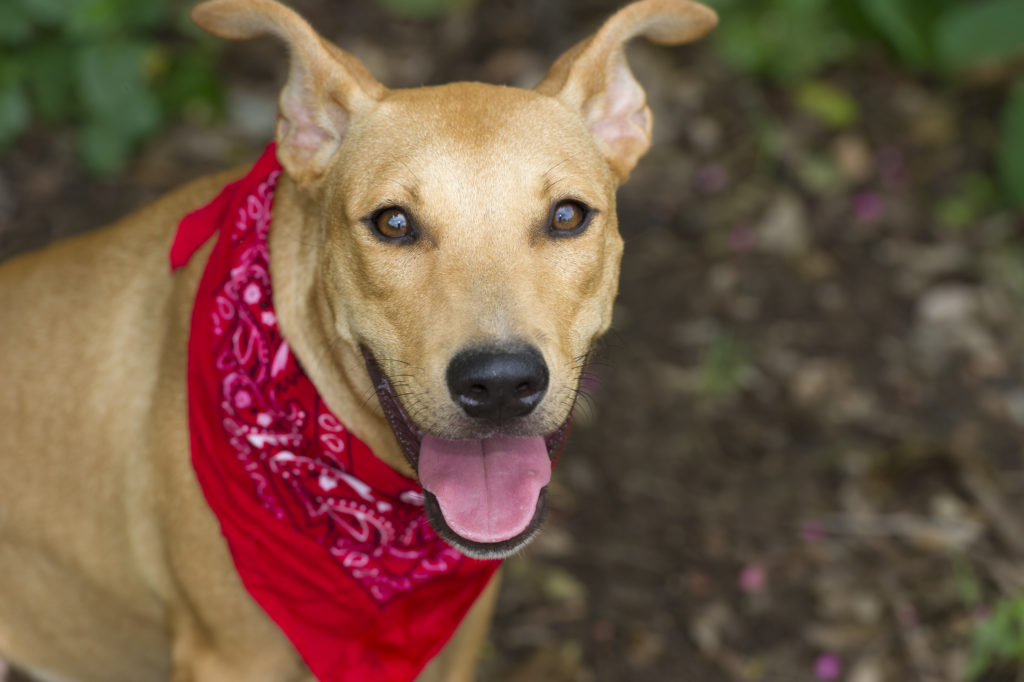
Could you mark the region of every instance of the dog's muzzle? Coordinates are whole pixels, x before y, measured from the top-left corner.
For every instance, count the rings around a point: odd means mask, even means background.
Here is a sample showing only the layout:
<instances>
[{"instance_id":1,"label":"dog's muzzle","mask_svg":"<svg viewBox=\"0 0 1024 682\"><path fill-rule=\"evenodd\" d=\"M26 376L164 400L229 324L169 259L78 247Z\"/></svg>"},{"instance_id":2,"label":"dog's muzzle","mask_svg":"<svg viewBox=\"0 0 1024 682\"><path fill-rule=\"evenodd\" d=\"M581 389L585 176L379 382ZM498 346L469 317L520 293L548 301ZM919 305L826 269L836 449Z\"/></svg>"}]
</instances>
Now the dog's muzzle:
<instances>
[{"instance_id":1,"label":"dog's muzzle","mask_svg":"<svg viewBox=\"0 0 1024 682\"><path fill-rule=\"evenodd\" d=\"M363 350L366 364L385 415L408 461L412 464L424 489L428 518L438 534L463 553L480 558L496 558L513 553L531 540L543 521L547 485L550 479L553 460L564 444L569 426L569 416L557 430L542 436L512 436L502 432L502 427L528 416L541 401L548 387L548 370L539 352L530 348L503 350L477 348L459 352L450 363L445 377L453 400L474 420L487 425L488 437L452 441L426 432L411 419L397 397L388 378L367 348Z\"/></svg>"}]
</instances>

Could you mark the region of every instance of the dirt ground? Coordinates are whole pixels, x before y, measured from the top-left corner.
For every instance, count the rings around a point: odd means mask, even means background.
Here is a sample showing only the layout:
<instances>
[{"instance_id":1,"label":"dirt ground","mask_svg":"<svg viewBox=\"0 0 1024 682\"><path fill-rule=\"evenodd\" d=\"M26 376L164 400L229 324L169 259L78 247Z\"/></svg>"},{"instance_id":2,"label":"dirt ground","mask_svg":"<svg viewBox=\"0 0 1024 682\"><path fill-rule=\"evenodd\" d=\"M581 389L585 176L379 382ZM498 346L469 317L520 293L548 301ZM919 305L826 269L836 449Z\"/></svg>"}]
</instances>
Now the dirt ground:
<instances>
[{"instance_id":1,"label":"dirt ground","mask_svg":"<svg viewBox=\"0 0 1024 682\"><path fill-rule=\"evenodd\" d=\"M904 76L881 60L867 59L826 75L825 82L851 95L860 109L857 123L837 131L796 105L789 91L730 74L706 46L670 49L636 46L630 58L656 112L655 146L620 193L620 223L627 244L614 328L588 381L590 392L554 481L547 530L526 553L509 561L503 597L479 679L509 682L736 681L954 682L965 679L971 633L998 599L1024 591L1024 371L1024 253L1021 218L991 200L991 155L1000 101L995 87L957 88ZM68 132L38 129L0 160L0 258L106 222L193 176L253 159L268 139L285 62L279 46L263 41L231 47L223 56L229 120L212 127L180 126L150 144L128 172L104 181L82 175ZM466 79L532 86L550 63L614 7L610 0L481 2L482 7L429 24L398 23L360 0L346 3L294 2L330 38L359 55L386 85L408 86ZM986 682L1018 680L1016 670L989 671Z\"/></svg>"}]
</instances>

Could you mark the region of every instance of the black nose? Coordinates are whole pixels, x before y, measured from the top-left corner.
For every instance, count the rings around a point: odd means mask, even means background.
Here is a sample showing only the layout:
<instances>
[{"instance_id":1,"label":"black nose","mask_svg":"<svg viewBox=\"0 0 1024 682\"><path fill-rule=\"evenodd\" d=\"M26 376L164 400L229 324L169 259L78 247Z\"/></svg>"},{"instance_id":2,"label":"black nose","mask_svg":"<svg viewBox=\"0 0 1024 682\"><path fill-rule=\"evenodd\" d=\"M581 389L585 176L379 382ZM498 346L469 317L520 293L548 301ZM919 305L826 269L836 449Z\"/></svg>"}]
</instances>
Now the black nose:
<instances>
[{"instance_id":1,"label":"black nose","mask_svg":"<svg viewBox=\"0 0 1024 682\"><path fill-rule=\"evenodd\" d=\"M541 354L533 348L512 352L490 348L472 348L460 352L451 360L446 373L446 380L453 400L460 405L469 416L486 419L499 423L504 419L526 416L541 402L547 387L549 376L547 367Z\"/></svg>"}]
</instances>

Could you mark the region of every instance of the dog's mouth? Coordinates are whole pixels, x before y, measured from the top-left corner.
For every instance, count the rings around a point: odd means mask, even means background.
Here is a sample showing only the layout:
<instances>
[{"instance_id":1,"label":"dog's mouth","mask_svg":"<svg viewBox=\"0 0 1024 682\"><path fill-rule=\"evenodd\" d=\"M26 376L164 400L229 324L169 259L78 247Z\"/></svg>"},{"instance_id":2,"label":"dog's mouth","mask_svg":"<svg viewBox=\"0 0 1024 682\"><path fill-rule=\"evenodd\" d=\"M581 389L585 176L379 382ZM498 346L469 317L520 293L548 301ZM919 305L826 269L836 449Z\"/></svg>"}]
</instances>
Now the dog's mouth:
<instances>
[{"instance_id":1,"label":"dog's mouth","mask_svg":"<svg viewBox=\"0 0 1024 682\"><path fill-rule=\"evenodd\" d=\"M427 516L435 531L450 544L468 556L479 558L499 558L512 554L530 541L542 525L546 504L546 488L551 476L552 464L566 442L572 412L557 429L546 435L523 437L498 434L472 440L448 440L428 433L414 422L402 406L388 377L368 349L362 348L366 365L385 416L406 458L416 472L424 491Z\"/></svg>"}]
</instances>

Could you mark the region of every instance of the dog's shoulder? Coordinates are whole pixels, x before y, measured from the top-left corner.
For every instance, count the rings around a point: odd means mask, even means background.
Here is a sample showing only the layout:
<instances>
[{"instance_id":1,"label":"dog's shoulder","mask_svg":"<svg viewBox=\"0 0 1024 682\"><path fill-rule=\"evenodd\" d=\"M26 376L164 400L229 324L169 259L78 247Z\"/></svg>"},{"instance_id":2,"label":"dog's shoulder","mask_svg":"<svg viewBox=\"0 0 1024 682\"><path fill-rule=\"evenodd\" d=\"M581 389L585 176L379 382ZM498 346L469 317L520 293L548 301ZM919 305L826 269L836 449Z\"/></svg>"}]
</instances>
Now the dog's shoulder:
<instances>
[{"instance_id":1,"label":"dog's shoulder","mask_svg":"<svg viewBox=\"0 0 1024 682\"><path fill-rule=\"evenodd\" d=\"M0 328L21 329L34 338L49 338L83 333L98 320L104 320L112 333L115 319L130 327L157 317L177 289L194 289L201 267L191 268L186 278L172 276L168 255L179 223L188 213L208 203L228 184L244 174L245 169L240 168L203 177L185 184L110 225L19 255L0 265Z\"/></svg>"}]
</instances>

